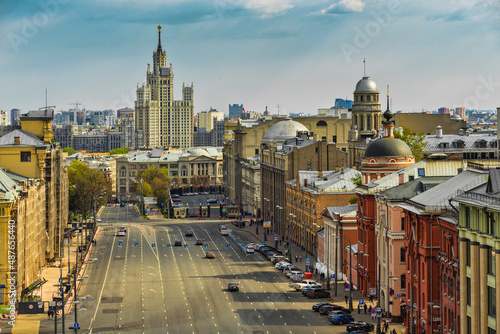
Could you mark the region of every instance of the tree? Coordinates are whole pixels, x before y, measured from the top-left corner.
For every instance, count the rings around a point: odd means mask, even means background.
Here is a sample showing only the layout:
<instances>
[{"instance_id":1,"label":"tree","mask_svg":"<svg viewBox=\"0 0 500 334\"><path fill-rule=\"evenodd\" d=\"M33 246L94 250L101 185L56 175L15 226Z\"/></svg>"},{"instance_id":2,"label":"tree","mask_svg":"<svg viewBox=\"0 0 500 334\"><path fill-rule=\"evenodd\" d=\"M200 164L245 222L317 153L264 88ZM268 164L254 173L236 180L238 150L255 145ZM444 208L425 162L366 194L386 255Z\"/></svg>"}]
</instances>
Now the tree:
<instances>
[{"instance_id":1,"label":"tree","mask_svg":"<svg viewBox=\"0 0 500 334\"><path fill-rule=\"evenodd\" d=\"M110 151L109 152L110 155L125 154L127 154L129 150L128 146L127 148L120 148L114 149Z\"/></svg>"},{"instance_id":2,"label":"tree","mask_svg":"<svg viewBox=\"0 0 500 334\"><path fill-rule=\"evenodd\" d=\"M422 160L424 152L426 152L426 148L427 142L424 141L426 135L423 133L417 134L408 128L404 127L402 135L398 130L394 130L394 137L400 139L406 143L410 148L414 157L416 162Z\"/></svg>"},{"instance_id":3,"label":"tree","mask_svg":"<svg viewBox=\"0 0 500 334\"><path fill-rule=\"evenodd\" d=\"M350 179L351 181L352 182L357 186L362 184L362 179L361 175L363 174L359 173L358 174Z\"/></svg>"},{"instance_id":4,"label":"tree","mask_svg":"<svg viewBox=\"0 0 500 334\"><path fill-rule=\"evenodd\" d=\"M112 189L111 183L104 172L97 169L92 169L82 162L74 160L70 164L68 172L69 180L69 207L72 212L85 213L92 209L95 201L95 207L97 208L106 203L112 193Z\"/></svg>"},{"instance_id":5,"label":"tree","mask_svg":"<svg viewBox=\"0 0 500 334\"><path fill-rule=\"evenodd\" d=\"M144 171L140 174L139 180L142 180L142 193L144 197L156 197L159 207L163 203L170 198L170 194L169 190L170 188L171 178L169 175L169 170L166 168L159 168L151 166ZM136 183L136 187L135 191L139 194L141 193L141 185L140 181Z\"/></svg>"},{"instance_id":6,"label":"tree","mask_svg":"<svg viewBox=\"0 0 500 334\"><path fill-rule=\"evenodd\" d=\"M75 154L75 150L74 149L70 147L65 147L67 148L63 148L63 152L67 152L69 154L67 155L71 155Z\"/></svg>"}]
</instances>

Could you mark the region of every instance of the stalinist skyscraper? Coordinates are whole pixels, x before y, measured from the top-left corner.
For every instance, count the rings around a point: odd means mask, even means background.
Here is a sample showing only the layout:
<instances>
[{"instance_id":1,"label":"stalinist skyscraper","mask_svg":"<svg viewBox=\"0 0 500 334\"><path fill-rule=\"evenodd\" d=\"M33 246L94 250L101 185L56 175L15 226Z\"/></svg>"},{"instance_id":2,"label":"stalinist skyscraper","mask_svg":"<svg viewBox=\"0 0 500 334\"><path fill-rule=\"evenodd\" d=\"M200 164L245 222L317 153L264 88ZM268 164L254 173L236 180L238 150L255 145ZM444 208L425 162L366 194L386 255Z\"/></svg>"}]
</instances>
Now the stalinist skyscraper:
<instances>
[{"instance_id":1,"label":"stalinist skyscraper","mask_svg":"<svg viewBox=\"0 0 500 334\"><path fill-rule=\"evenodd\" d=\"M153 54L153 67L152 71L149 63L147 66L147 81L137 88L137 99L135 103L135 110L136 130L143 130L144 138L144 143L147 148L170 147L191 147L192 143L194 106L193 101L193 83L190 87L183 84L182 93L182 100L173 100L174 91L173 86L174 77L172 64L170 62L170 67L166 67L166 52L162 50L161 41L161 26L158 26L158 45L157 49Z\"/></svg>"}]
</instances>

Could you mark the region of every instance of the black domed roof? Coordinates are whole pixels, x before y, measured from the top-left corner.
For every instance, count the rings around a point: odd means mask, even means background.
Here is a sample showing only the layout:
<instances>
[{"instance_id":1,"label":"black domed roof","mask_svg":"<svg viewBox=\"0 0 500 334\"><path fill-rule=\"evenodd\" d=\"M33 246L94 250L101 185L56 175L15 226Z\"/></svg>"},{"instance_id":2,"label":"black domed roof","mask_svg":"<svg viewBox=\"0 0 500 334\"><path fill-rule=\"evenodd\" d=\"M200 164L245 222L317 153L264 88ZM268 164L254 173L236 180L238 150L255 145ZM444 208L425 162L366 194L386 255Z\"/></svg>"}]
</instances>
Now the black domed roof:
<instances>
[{"instance_id":1,"label":"black domed roof","mask_svg":"<svg viewBox=\"0 0 500 334\"><path fill-rule=\"evenodd\" d=\"M399 139L393 138L380 138L370 143L365 151L364 157L403 157L412 156L411 150L407 144L403 141Z\"/></svg>"}]
</instances>

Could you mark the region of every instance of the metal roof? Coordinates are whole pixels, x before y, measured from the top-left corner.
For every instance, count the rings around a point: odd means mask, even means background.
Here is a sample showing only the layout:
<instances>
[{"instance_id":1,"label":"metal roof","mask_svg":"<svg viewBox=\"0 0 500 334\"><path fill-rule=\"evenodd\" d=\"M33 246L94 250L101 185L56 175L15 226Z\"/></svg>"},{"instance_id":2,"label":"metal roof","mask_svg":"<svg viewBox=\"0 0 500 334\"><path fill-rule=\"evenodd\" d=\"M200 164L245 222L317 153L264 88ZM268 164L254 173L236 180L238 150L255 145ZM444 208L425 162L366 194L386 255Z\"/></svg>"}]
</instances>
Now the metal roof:
<instances>
[{"instance_id":1,"label":"metal roof","mask_svg":"<svg viewBox=\"0 0 500 334\"><path fill-rule=\"evenodd\" d=\"M427 152L431 152L462 151L466 151L482 149L482 150L489 149L494 149L496 146L497 137L495 136L484 134L472 134L468 135L448 134L444 134L440 139L435 135L427 135L424 140L424 142L427 142L426 149ZM480 142L483 141L487 142L486 148L481 148L476 146L476 142ZM459 142L463 142L463 148L456 147ZM447 146L448 147L444 147L446 142Z\"/></svg>"},{"instance_id":2,"label":"metal roof","mask_svg":"<svg viewBox=\"0 0 500 334\"><path fill-rule=\"evenodd\" d=\"M6 134L0 138L0 146L44 146L42 145L49 146L46 144L35 135L31 133L24 130L16 129ZM19 137L20 144L18 145L14 144L15 140L15 137Z\"/></svg>"},{"instance_id":3,"label":"metal roof","mask_svg":"<svg viewBox=\"0 0 500 334\"><path fill-rule=\"evenodd\" d=\"M313 193L324 193L347 192L353 192L356 186L351 179L362 173L357 170L347 167L336 171L323 171L321 177L318 171L299 171L299 180L302 190ZM297 181L296 179L290 181L286 181L289 185L295 186ZM307 185L303 186L306 179L308 180Z\"/></svg>"}]
</instances>

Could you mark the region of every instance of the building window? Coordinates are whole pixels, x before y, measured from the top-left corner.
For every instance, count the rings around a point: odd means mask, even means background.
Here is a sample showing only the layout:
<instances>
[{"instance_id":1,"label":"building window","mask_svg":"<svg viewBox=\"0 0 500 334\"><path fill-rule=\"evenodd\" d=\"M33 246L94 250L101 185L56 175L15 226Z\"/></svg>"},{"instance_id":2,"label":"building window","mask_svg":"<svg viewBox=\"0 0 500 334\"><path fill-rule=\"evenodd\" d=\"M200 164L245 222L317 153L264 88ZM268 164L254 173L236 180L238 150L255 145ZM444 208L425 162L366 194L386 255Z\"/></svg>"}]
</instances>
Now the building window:
<instances>
[{"instance_id":1,"label":"building window","mask_svg":"<svg viewBox=\"0 0 500 334\"><path fill-rule=\"evenodd\" d=\"M401 247L400 250L400 263L402 263L402 264L406 262L406 254L405 247Z\"/></svg>"},{"instance_id":2,"label":"building window","mask_svg":"<svg viewBox=\"0 0 500 334\"><path fill-rule=\"evenodd\" d=\"M488 315L494 317L496 317L496 289L489 286L488 287L488 292L487 296L488 300Z\"/></svg>"},{"instance_id":3,"label":"building window","mask_svg":"<svg viewBox=\"0 0 500 334\"><path fill-rule=\"evenodd\" d=\"M487 234L494 235L495 235L495 226L494 219L492 219L491 215L487 212L485 212L486 216L487 226Z\"/></svg>"},{"instance_id":4,"label":"building window","mask_svg":"<svg viewBox=\"0 0 500 334\"><path fill-rule=\"evenodd\" d=\"M255 155L258 155L259 153L259 149L255 149Z\"/></svg>"},{"instance_id":5,"label":"building window","mask_svg":"<svg viewBox=\"0 0 500 334\"><path fill-rule=\"evenodd\" d=\"M404 231L405 229L404 224L405 226L405 221L404 217L401 217L401 231Z\"/></svg>"},{"instance_id":6,"label":"building window","mask_svg":"<svg viewBox=\"0 0 500 334\"><path fill-rule=\"evenodd\" d=\"M401 290L405 290L406 288L406 275L404 274L403 273L400 277L401 285L400 283L400 288Z\"/></svg>"},{"instance_id":7,"label":"building window","mask_svg":"<svg viewBox=\"0 0 500 334\"><path fill-rule=\"evenodd\" d=\"M333 143L336 143L337 141L337 136L335 135L333 135L332 140Z\"/></svg>"},{"instance_id":8,"label":"building window","mask_svg":"<svg viewBox=\"0 0 500 334\"><path fill-rule=\"evenodd\" d=\"M310 170L311 170L311 163L309 160L307 163L307 169Z\"/></svg>"},{"instance_id":9,"label":"building window","mask_svg":"<svg viewBox=\"0 0 500 334\"><path fill-rule=\"evenodd\" d=\"M423 168L419 168L418 170L418 174L420 177L424 177L425 175L425 169Z\"/></svg>"},{"instance_id":10,"label":"building window","mask_svg":"<svg viewBox=\"0 0 500 334\"><path fill-rule=\"evenodd\" d=\"M470 207L466 207L465 210L465 226L466 228L470 228Z\"/></svg>"},{"instance_id":11,"label":"building window","mask_svg":"<svg viewBox=\"0 0 500 334\"><path fill-rule=\"evenodd\" d=\"M497 274L496 273L496 267L495 250L491 247L487 247L487 273L493 275Z\"/></svg>"},{"instance_id":12,"label":"building window","mask_svg":"<svg viewBox=\"0 0 500 334\"><path fill-rule=\"evenodd\" d=\"M466 282L467 288L466 286L467 292L467 299L466 297L467 305L471 306L471 281L470 277L467 277Z\"/></svg>"},{"instance_id":13,"label":"building window","mask_svg":"<svg viewBox=\"0 0 500 334\"><path fill-rule=\"evenodd\" d=\"M466 266L469 266L470 268L471 262L471 247L470 240L466 240L465 243L466 243L465 248L466 246Z\"/></svg>"},{"instance_id":14,"label":"building window","mask_svg":"<svg viewBox=\"0 0 500 334\"><path fill-rule=\"evenodd\" d=\"M21 162L30 162L31 160L31 152L21 152Z\"/></svg>"}]
</instances>

